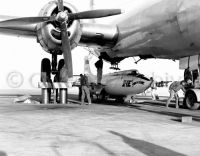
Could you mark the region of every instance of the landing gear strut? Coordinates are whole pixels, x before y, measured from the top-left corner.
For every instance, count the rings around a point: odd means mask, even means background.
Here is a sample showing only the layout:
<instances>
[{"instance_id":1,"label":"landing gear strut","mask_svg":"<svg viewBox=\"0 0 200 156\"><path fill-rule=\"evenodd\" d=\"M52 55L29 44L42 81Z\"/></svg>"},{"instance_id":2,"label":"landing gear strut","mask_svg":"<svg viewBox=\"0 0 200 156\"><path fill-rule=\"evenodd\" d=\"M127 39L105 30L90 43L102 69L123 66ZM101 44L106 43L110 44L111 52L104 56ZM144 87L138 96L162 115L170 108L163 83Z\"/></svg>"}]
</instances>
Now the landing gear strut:
<instances>
[{"instance_id":1,"label":"landing gear strut","mask_svg":"<svg viewBox=\"0 0 200 156\"><path fill-rule=\"evenodd\" d=\"M54 76L57 72L57 54L52 54L52 74L54 74Z\"/></svg>"}]
</instances>

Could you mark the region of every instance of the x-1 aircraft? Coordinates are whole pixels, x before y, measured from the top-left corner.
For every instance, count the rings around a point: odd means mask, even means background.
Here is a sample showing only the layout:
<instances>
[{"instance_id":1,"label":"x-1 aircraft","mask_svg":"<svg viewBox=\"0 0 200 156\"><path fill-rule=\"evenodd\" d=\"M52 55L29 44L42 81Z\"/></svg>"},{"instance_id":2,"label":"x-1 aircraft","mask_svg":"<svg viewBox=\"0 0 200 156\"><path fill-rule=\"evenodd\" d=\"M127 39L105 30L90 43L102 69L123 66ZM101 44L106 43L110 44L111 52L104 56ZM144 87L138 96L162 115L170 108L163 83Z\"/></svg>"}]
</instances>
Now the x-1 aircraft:
<instances>
[{"instance_id":1,"label":"x-1 aircraft","mask_svg":"<svg viewBox=\"0 0 200 156\"><path fill-rule=\"evenodd\" d=\"M102 75L101 85L96 84L97 80L97 76L92 73L90 69L90 66L88 57L86 55L84 62L84 73L87 75L89 84L90 84L90 90L92 94L96 95L99 100L105 100L107 97L114 98L120 101L127 99L130 99L131 96L142 93L149 88L152 82L151 80L146 77L142 74L140 74L136 69L121 71ZM76 84L78 84L77 81Z\"/></svg>"}]
</instances>

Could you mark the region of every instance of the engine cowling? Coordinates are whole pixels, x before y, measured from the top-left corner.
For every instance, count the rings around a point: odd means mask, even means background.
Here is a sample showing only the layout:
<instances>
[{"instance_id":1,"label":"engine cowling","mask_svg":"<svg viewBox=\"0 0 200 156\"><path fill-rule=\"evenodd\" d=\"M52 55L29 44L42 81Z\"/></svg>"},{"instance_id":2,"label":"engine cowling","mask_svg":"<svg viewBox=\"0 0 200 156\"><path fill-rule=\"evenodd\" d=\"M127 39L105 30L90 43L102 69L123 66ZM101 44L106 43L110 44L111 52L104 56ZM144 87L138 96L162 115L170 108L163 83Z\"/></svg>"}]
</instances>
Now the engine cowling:
<instances>
[{"instance_id":1,"label":"engine cowling","mask_svg":"<svg viewBox=\"0 0 200 156\"><path fill-rule=\"evenodd\" d=\"M53 53L61 54L61 36L59 24L58 22L45 22L37 25L37 40L46 52ZM80 21L78 20L68 21L68 32L70 43L72 49L77 46L78 43L81 37ZM39 16L55 16L58 14L58 10L57 3L56 1L51 1L42 8L39 14ZM68 3L64 2L64 9L68 11L70 13L76 13L77 11L77 9L75 7Z\"/></svg>"}]
</instances>

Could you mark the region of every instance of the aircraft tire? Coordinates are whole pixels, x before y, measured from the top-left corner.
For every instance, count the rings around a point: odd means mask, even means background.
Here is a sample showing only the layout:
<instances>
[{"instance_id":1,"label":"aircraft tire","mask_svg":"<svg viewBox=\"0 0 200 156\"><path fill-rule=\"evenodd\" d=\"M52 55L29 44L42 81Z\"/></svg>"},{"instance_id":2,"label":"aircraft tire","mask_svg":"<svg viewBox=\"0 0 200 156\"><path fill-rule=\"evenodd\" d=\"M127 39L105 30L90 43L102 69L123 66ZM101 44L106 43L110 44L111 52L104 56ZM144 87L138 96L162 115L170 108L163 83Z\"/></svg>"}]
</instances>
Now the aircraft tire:
<instances>
[{"instance_id":1,"label":"aircraft tire","mask_svg":"<svg viewBox=\"0 0 200 156\"><path fill-rule=\"evenodd\" d=\"M44 82L50 82L51 76L51 63L49 59L48 58L44 58L43 60L42 58L41 65L41 81Z\"/></svg>"},{"instance_id":2,"label":"aircraft tire","mask_svg":"<svg viewBox=\"0 0 200 156\"><path fill-rule=\"evenodd\" d=\"M191 92L187 94L186 95L184 99L183 103L185 107L192 110L196 110L199 109L200 105L200 103L197 103L197 98L195 94Z\"/></svg>"},{"instance_id":3,"label":"aircraft tire","mask_svg":"<svg viewBox=\"0 0 200 156\"><path fill-rule=\"evenodd\" d=\"M42 58L41 65L41 82L51 82L51 63L49 59L48 58L44 58L43 60ZM49 88L47 89L42 89L42 103L50 103L51 99L51 89Z\"/></svg>"}]
</instances>

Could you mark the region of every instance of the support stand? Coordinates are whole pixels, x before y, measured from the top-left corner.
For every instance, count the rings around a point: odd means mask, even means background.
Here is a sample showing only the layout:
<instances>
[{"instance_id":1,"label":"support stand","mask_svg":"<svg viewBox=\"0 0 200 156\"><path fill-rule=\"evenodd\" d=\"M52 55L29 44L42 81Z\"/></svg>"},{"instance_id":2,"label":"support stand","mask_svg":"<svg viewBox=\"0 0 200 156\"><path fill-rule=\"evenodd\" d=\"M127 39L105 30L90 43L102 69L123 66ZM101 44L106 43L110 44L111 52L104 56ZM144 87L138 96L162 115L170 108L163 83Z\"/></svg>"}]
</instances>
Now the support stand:
<instances>
[{"instance_id":1,"label":"support stand","mask_svg":"<svg viewBox=\"0 0 200 156\"><path fill-rule=\"evenodd\" d=\"M46 104L50 103L50 100L51 94L48 88L42 88L42 103Z\"/></svg>"},{"instance_id":2,"label":"support stand","mask_svg":"<svg viewBox=\"0 0 200 156\"><path fill-rule=\"evenodd\" d=\"M52 91L52 88L57 95L56 90L60 90L59 95L58 94L60 101L60 103L63 104L67 104L68 100L68 85L67 83L59 82L55 82L51 84L52 83L43 82L39 82L38 87L41 88L42 92L42 103L45 104L51 103L51 101L53 101L53 103L56 103L56 97L58 96L54 95L52 100L51 99L51 89Z\"/></svg>"},{"instance_id":3,"label":"support stand","mask_svg":"<svg viewBox=\"0 0 200 156\"><path fill-rule=\"evenodd\" d=\"M65 89L61 88L60 91L60 103L63 104L67 103L68 101L67 88L63 88Z\"/></svg>"}]
</instances>

